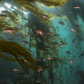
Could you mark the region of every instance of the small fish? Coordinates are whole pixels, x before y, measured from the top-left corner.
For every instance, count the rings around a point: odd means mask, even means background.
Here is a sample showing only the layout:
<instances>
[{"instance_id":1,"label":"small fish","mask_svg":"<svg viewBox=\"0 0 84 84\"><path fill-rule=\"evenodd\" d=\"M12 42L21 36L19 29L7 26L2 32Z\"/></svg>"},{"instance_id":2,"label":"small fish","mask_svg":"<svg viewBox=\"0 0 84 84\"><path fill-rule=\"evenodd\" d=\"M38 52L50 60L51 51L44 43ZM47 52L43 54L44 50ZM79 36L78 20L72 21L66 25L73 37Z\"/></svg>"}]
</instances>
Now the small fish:
<instances>
[{"instance_id":1,"label":"small fish","mask_svg":"<svg viewBox=\"0 0 84 84\"><path fill-rule=\"evenodd\" d=\"M10 56L13 57L15 56Z\"/></svg>"},{"instance_id":2,"label":"small fish","mask_svg":"<svg viewBox=\"0 0 84 84\"><path fill-rule=\"evenodd\" d=\"M54 60L50 57L46 57L45 59L50 60Z\"/></svg>"},{"instance_id":3,"label":"small fish","mask_svg":"<svg viewBox=\"0 0 84 84\"><path fill-rule=\"evenodd\" d=\"M61 21L57 22L62 25L65 25L64 22L59 22Z\"/></svg>"},{"instance_id":4,"label":"small fish","mask_svg":"<svg viewBox=\"0 0 84 84\"><path fill-rule=\"evenodd\" d=\"M0 15L0 18L7 17L9 15L5 14L7 15Z\"/></svg>"},{"instance_id":5,"label":"small fish","mask_svg":"<svg viewBox=\"0 0 84 84\"><path fill-rule=\"evenodd\" d=\"M71 13L75 13L73 12L68 12Z\"/></svg>"},{"instance_id":6,"label":"small fish","mask_svg":"<svg viewBox=\"0 0 84 84\"><path fill-rule=\"evenodd\" d=\"M55 67L55 69L60 69L57 67Z\"/></svg>"},{"instance_id":7,"label":"small fish","mask_svg":"<svg viewBox=\"0 0 84 84\"><path fill-rule=\"evenodd\" d=\"M56 13L57 16L62 17L61 15L57 14Z\"/></svg>"},{"instance_id":8,"label":"small fish","mask_svg":"<svg viewBox=\"0 0 84 84\"><path fill-rule=\"evenodd\" d=\"M9 70L7 67L6 70Z\"/></svg>"},{"instance_id":9,"label":"small fish","mask_svg":"<svg viewBox=\"0 0 84 84\"><path fill-rule=\"evenodd\" d=\"M11 73L10 69L9 71L8 69L8 73Z\"/></svg>"},{"instance_id":10,"label":"small fish","mask_svg":"<svg viewBox=\"0 0 84 84\"><path fill-rule=\"evenodd\" d=\"M42 37L43 35L43 31L42 31L39 29L35 31L36 33L41 35Z\"/></svg>"},{"instance_id":11,"label":"small fish","mask_svg":"<svg viewBox=\"0 0 84 84\"><path fill-rule=\"evenodd\" d=\"M42 68L38 69L37 73L38 72L40 72L44 70L45 69Z\"/></svg>"},{"instance_id":12,"label":"small fish","mask_svg":"<svg viewBox=\"0 0 84 84\"><path fill-rule=\"evenodd\" d=\"M54 37L57 37L61 35L59 34L54 34L53 38Z\"/></svg>"},{"instance_id":13,"label":"small fish","mask_svg":"<svg viewBox=\"0 0 84 84\"><path fill-rule=\"evenodd\" d=\"M68 54L71 54L70 51L65 52Z\"/></svg>"},{"instance_id":14,"label":"small fish","mask_svg":"<svg viewBox=\"0 0 84 84\"><path fill-rule=\"evenodd\" d=\"M29 35L25 37L30 37L32 35Z\"/></svg>"},{"instance_id":15,"label":"small fish","mask_svg":"<svg viewBox=\"0 0 84 84\"><path fill-rule=\"evenodd\" d=\"M73 6L71 7L77 9L82 9L77 5Z\"/></svg>"},{"instance_id":16,"label":"small fish","mask_svg":"<svg viewBox=\"0 0 84 84\"><path fill-rule=\"evenodd\" d=\"M41 16L44 18L51 18L46 15Z\"/></svg>"},{"instance_id":17,"label":"small fish","mask_svg":"<svg viewBox=\"0 0 84 84\"><path fill-rule=\"evenodd\" d=\"M57 47L53 44L50 44L51 47Z\"/></svg>"},{"instance_id":18,"label":"small fish","mask_svg":"<svg viewBox=\"0 0 84 84\"><path fill-rule=\"evenodd\" d=\"M59 41L63 44L65 43L63 41Z\"/></svg>"},{"instance_id":19,"label":"small fish","mask_svg":"<svg viewBox=\"0 0 84 84\"><path fill-rule=\"evenodd\" d=\"M26 75L23 76L27 77L31 77L32 76Z\"/></svg>"},{"instance_id":20,"label":"small fish","mask_svg":"<svg viewBox=\"0 0 84 84\"><path fill-rule=\"evenodd\" d=\"M53 42L53 45L59 45L59 43L55 42Z\"/></svg>"},{"instance_id":21,"label":"small fish","mask_svg":"<svg viewBox=\"0 0 84 84\"><path fill-rule=\"evenodd\" d=\"M21 37L25 37L22 35L17 35L17 36Z\"/></svg>"},{"instance_id":22,"label":"small fish","mask_svg":"<svg viewBox=\"0 0 84 84\"><path fill-rule=\"evenodd\" d=\"M77 33L77 31L75 29L71 28L71 30Z\"/></svg>"},{"instance_id":23,"label":"small fish","mask_svg":"<svg viewBox=\"0 0 84 84\"><path fill-rule=\"evenodd\" d=\"M69 79L66 80L66 81L67 82Z\"/></svg>"},{"instance_id":24,"label":"small fish","mask_svg":"<svg viewBox=\"0 0 84 84\"><path fill-rule=\"evenodd\" d=\"M14 40L11 38L9 39L7 40Z\"/></svg>"},{"instance_id":25,"label":"small fish","mask_svg":"<svg viewBox=\"0 0 84 84\"><path fill-rule=\"evenodd\" d=\"M28 32L28 34L33 34L33 32Z\"/></svg>"},{"instance_id":26,"label":"small fish","mask_svg":"<svg viewBox=\"0 0 84 84\"><path fill-rule=\"evenodd\" d=\"M21 69L17 68L13 68L12 71L23 71Z\"/></svg>"},{"instance_id":27,"label":"small fish","mask_svg":"<svg viewBox=\"0 0 84 84\"><path fill-rule=\"evenodd\" d=\"M42 80L36 80L36 82L42 82Z\"/></svg>"},{"instance_id":28,"label":"small fish","mask_svg":"<svg viewBox=\"0 0 84 84\"><path fill-rule=\"evenodd\" d=\"M52 34L52 32L48 32L45 34Z\"/></svg>"},{"instance_id":29,"label":"small fish","mask_svg":"<svg viewBox=\"0 0 84 84\"><path fill-rule=\"evenodd\" d=\"M42 51L42 53L46 51L40 50L41 53Z\"/></svg>"},{"instance_id":30,"label":"small fish","mask_svg":"<svg viewBox=\"0 0 84 84\"><path fill-rule=\"evenodd\" d=\"M70 73L73 73L73 71L70 71Z\"/></svg>"},{"instance_id":31,"label":"small fish","mask_svg":"<svg viewBox=\"0 0 84 84\"><path fill-rule=\"evenodd\" d=\"M65 46L67 44L60 44L60 46Z\"/></svg>"},{"instance_id":32,"label":"small fish","mask_svg":"<svg viewBox=\"0 0 84 84\"><path fill-rule=\"evenodd\" d=\"M30 44L26 41L22 41L23 44Z\"/></svg>"},{"instance_id":33,"label":"small fish","mask_svg":"<svg viewBox=\"0 0 84 84\"><path fill-rule=\"evenodd\" d=\"M74 25L77 27L82 27L79 25Z\"/></svg>"},{"instance_id":34,"label":"small fish","mask_svg":"<svg viewBox=\"0 0 84 84\"><path fill-rule=\"evenodd\" d=\"M78 57L80 57L84 56L84 53L83 53Z\"/></svg>"},{"instance_id":35,"label":"small fish","mask_svg":"<svg viewBox=\"0 0 84 84\"><path fill-rule=\"evenodd\" d=\"M74 63L74 61L72 60L70 60L70 63Z\"/></svg>"},{"instance_id":36,"label":"small fish","mask_svg":"<svg viewBox=\"0 0 84 84\"><path fill-rule=\"evenodd\" d=\"M0 11L2 12L0 13L9 14L9 12L7 11Z\"/></svg>"},{"instance_id":37,"label":"small fish","mask_svg":"<svg viewBox=\"0 0 84 84\"><path fill-rule=\"evenodd\" d=\"M21 19L28 20L30 19L24 18Z\"/></svg>"},{"instance_id":38,"label":"small fish","mask_svg":"<svg viewBox=\"0 0 84 84\"><path fill-rule=\"evenodd\" d=\"M74 41L71 42L75 43L73 42L78 38L72 40Z\"/></svg>"},{"instance_id":39,"label":"small fish","mask_svg":"<svg viewBox=\"0 0 84 84\"><path fill-rule=\"evenodd\" d=\"M16 73L19 75L24 75L24 73Z\"/></svg>"},{"instance_id":40,"label":"small fish","mask_svg":"<svg viewBox=\"0 0 84 84\"><path fill-rule=\"evenodd\" d=\"M17 29L7 28L2 31L6 33L15 34L12 32L18 32L19 29Z\"/></svg>"},{"instance_id":41,"label":"small fish","mask_svg":"<svg viewBox=\"0 0 84 84\"><path fill-rule=\"evenodd\" d=\"M6 60L4 60L2 61L6 63Z\"/></svg>"},{"instance_id":42,"label":"small fish","mask_svg":"<svg viewBox=\"0 0 84 84\"><path fill-rule=\"evenodd\" d=\"M70 67L70 69L73 69L73 67Z\"/></svg>"}]
</instances>

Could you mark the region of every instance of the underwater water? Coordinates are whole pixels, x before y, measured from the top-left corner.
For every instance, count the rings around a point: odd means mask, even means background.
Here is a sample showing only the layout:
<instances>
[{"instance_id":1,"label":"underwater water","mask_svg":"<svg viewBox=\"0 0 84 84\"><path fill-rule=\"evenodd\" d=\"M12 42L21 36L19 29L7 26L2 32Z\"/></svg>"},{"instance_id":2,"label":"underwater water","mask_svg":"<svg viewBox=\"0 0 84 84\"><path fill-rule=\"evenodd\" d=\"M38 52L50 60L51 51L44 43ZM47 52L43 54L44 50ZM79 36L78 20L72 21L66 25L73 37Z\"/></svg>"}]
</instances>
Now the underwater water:
<instances>
[{"instance_id":1,"label":"underwater water","mask_svg":"<svg viewBox=\"0 0 84 84\"><path fill-rule=\"evenodd\" d=\"M0 54L0 84L84 84L84 65L83 67L84 61L83 62L84 55L84 10L84 0L42 0L23 0L25 1L17 0L1 0L0 3Z\"/></svg>"}]
</instances>

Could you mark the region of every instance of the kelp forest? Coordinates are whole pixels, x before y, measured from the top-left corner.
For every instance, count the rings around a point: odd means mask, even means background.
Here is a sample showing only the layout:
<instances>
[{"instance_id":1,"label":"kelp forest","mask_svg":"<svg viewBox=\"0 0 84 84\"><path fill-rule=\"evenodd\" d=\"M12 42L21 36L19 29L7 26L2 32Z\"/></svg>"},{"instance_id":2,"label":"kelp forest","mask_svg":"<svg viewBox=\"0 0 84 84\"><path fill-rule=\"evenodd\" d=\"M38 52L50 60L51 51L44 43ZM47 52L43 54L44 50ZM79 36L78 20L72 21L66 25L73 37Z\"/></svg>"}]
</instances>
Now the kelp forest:
<instances>
[{"instance_id":1,"label":"kelp forest","mask_svg":"<svg viewBox=\"0 0 84 84\"><path fill-rule=\"evenodd\" d=\"M83 9L84 1L82 0L0 0L0 63L0 84L84 84L84 73L83 62L84 50L83 43L84 39L83 36L84 32L83 28L84 24L84 19L83 15L84 15Z\"/></svg>"}]
</instances>

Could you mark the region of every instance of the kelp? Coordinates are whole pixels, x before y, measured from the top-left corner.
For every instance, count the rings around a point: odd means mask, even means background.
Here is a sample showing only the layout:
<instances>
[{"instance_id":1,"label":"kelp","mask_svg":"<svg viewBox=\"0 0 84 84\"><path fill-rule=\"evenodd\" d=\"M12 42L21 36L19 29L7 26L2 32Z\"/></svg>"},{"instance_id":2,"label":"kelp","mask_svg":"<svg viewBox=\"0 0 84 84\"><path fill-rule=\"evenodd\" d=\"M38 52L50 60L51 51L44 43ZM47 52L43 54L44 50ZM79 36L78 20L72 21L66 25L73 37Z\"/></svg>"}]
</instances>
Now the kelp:
<instances>
[{"instance_id":1,"label":"kelp","mask_svg":"<svg viewBox=\"0 0 84 84\"><path fill-rule=\"evenodd\" d=\"M12 61L16 61L17 60L22 67L25 73L26 73L24 66L25 66L33 70L34 70L35 74L37 74L37 72L38 68L42 68L41 67L35 64L35 60L32 59L34 58L32 58L30 53L26 50L29 50L19 45L18 43L6 41L4 40L0 40L0 52L5 52L12 55L16 58L16 60L8 58L4 56L5 59L8 59ZM29 64L25 62L24 61L25 58L30 64ZM21 58L24 57L24 59ZM2 58L2 55L1 56ZM19 59L20 58L22 59Z\"/></svg>"},{"instance_id":2,"label":"kelp","mask_svg":"<svg viewBox=\"0 0 84 84\"><path fill-rule=\"evenodd\" d=\"M14 13L10 12L12 13L9 13L8 17L12 20L11 21L17 24L20 24L20 21L18 16L13 12Z\"/></svg>"},{"instance_id":3,"label":"kelp","mask_svg":"<svg viewBox=\"0 0 84 84\"><path fill-rule=\"evenodd\" d=\"M49 7L53 7L60 6L68 1L69 0L38 0L40 1L36 0L37 1L40 3L41 3Z\"/></svg>"},{"instance_id":4,"label":"kelp","mask_svg":"<svg viewBox=\"0 0 84 84\"><path fill-rule=\"evenodd\" d=\"M7 23L5 18L0 18L0 33L2 29L3 30L5 28L9 28L10 26L9 22L11 21L8 21Z\"/></svg>"},{"instance_id":5,"label":"kelp","mask_svg":"<svg viewBox=\"0 0 84 84\"><path fill-rule=\"evenodd\" d=\"M48 20L50 19L48 18L46 18L46 19L41 16L45 15L46 14L42 12L36 7L31 3L29 1L28 3L24 1L20 0L19 1L17 0L12 0L15 2L20 5L20 9L22 9L23 6L25 9L26 10L28 10L32 13L37 17L42 20L42 23L43 21L46 25L48 23L52 25L52 22Z\"/></svg>"}]
</instances>

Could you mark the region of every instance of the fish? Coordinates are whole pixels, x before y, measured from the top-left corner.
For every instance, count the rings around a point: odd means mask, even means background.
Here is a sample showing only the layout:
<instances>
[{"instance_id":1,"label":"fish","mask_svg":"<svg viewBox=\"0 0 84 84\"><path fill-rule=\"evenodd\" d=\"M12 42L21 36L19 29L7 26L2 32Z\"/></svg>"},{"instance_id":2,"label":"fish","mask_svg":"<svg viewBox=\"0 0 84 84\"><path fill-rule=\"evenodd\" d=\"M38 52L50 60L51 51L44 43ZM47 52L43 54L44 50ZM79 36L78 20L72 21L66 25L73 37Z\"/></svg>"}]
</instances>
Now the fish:
<instances>
[{"instance_id":1,"label":"fish","mask_svg":"<svg viewBox=\"0 0 84 84\"><path fill-rule=\"evenodd\" d=\"M82 27L79 25L74 25L77 27Z\"/></svg>"},{"instance_id":2,"label":"fish","mask_svg":"<svg viewBox=\"0 0 84 84\"><path fill-rule=\"evenodd\" d=\"M53 45L59 45L59 43L55 42L53 42Z\"/></svg>"},{"instance_id":3,"label":"fish","mask_svg":"<svg viewBox=\"0 0 84 84\"><path fill-rule=\"evenodd\" d=\"M38 29L34 31L36 32L36 33L41 35L42 37L43 35L43 31L42 31L39 29Z\"/></svg>"},{"instance_id":4,"label":"fish","mask_svg":"<svg viewBox=\"0 0 84 84\"><path fill-rule=\"evenodd\" d=\"M17 68L13 68L12 71L23 71L21 69Z\"/></svg>"},{"instance_id":5,"label":"fish","mask_svg":"<svg viewBox=\"0 0 84 84\"><path fill-rule=\"evenodd\" d=\"M73 69L73 67L70 67L70 69Z\"/></svg>"},{"instance_id":6,"label":"fish","mask_svg":"<svg viewBox=\"0 0 84 84\"><path fill-rule=\"evenodd\" d=\"M60 44L60 46L65 46L67 44L63 43L65 44Z\"/></svg>"},{"instance_id":7,"label":"fish","mask_svg":"<svg viewBox=\"0 0 84 84\"><path fill-rule=\"evenodd\" d=\"M63 44L65 43L63 41L59 41Z\"/></svg>"},{"instance_id":8,"label":"fish","mask_svg":"<svg viewBox=\"0 0 84 84\"><path fill-rule=\"evenodd\" d=\"M1 13L8 14L11 12L5 11L1 11Z\"/></svg>"},{"instance_id":9,"label":"fish","mask_svg":"<svg viewBox=\"0 0 84 84\"><path fill-rule=\"evenodd\" d=\"M9 71L8 69L8 73L11 73L10 69Z\"/></svg>"},{"instance_id":10,"label":"fish","mask_svg":"<svg viewBox=\"0 0 84 84\"><path fill-rule=\"evenodd\" d=\"M53 44L50 44L51 47L57 47Z\"/></svg>"},{"instance_id":11,"label":"fish","mask_svg":"<svg viewBox=\"0 0 84 84\"><path fill-rule=\"evenodd\" d=\"M29 20L30 19L24 18L21 19Z\"/></svg>"},{"instance_id":12,"label":"fish","mask_svg":"<svg viewBox=\"0 0 84 84\"><path fill-rule=\"evenodd\" d=\"M30 44L26 41L22 41L23 44Z\"/></svg>"},{"instance_id":13,"label":"fish","mask_svg":"<svg viewBox=\"0 0 84 84\"><path fill-rule=\"evenodd\" d=\"M2 61L6 63L6 60L4 60Z\"/></svg>"},{"instance_id":14,"label":"fish","mask_svg":"<svg viewBox=\"0 0 84 84\"><path fill-rule=\"evenodd\" d=\"M75 29L71 28L71 30L77 33L77 31Z\"/></svg>"},{"instance_id":15,"label":"fish","mask_svg":"<svg viewBox=\"0 0 84 84\"><path fill-rule=\"evenodd\" d=\"M78 57L80 57L84 56L84 53L83 53Z\"/></svg>"},{"instance_id":16,"label":"fish","mask_svg":"<svg viewBox=\"0 0 84 84\"><path fill-rule=\"evenodd\" d=\"M66 81L67 82L69 79L66 80Z\"/></svg>"},{"instance_id":17,"label":"fish","mask_svg":"<svg viewBox=\"0 0 84 84\"><path fill-rule=\"evenodd\" d=\"M72 43L74 43L74 41L78 38L74 39L73 39Z\"/></svg>"},{"instance_id":18,"label":"fish","mask_svg":"<svg viewBox=\"0 0 84 84\"><path fill-rule=\"evenodd\" d=\"M44 59L49 60L54 60L50 57L47 57Z\"/></svg>"},{"instance_id":19,"label":"fish","mask_svg":"<svg viewBox=\"0 0 84 84\"><path fill-rule=\"evenodd\" d=\"M61 35L59 34L54 34L53 37L57 37Z\"/></svg>"},{"instance_id":20,"label":"fish","mask_svg":"<svg viewBox=\"0 0 84 84\"><path fill-rule=\"evenodd\" d=\"M42 82L42 80L36 80L36 82Z\"/></svg>"},{"instance_id":21,"label":"fish","mask_svg":"<svg viewBox=\"0 0 84 84\"><path fill-rule=\"evenodd\" d=\"M62 25L65 25L64 22L59 22L61 21L57 22Z\"/></svg>"},{"instance_id":22,"label":"fish","mask_svg":"<svg viewBox=\"0 0 84 84\"><path fill-rule=\"evenodd\" d=\"M27 77L32 77L30 76L25 74L24 76Z\"/></svg>"},{"instance_id":23,"label":"fish","mask_svg":"<svg viewBox=\"0 0 84 84\"><path fill-rule=\"evenodd\" d=\"M7 15L0 15L0 18L7 17L9 15L5 14Z\"/></svg>"},{"instance_id":24,"label":"fish","mask_svg":"<svg viewBox=\"0 0 84 84\"><path fill-rule=\"evenodd\" d=\"M60 69L57 67L55 67L55 69Z\"/></svg>"},{"instance_id":25,"label":"fish","mask_svg":"<svg viewBox=\"0 0 84 84\"><path fill-rule=\"evenodd\" d=\"M16 73L19 75L24 75L26 73Z\"/></svg>"},{"instance_id":26,"label":"fish","mask_svg":"<svg viewBox=\"0 0 84 84\"><path fill-rule=\"evenodd\" d=\"M56 13L57 16L62 17L61 15L57 14Z\"/></svg>"},{"instance_id":27,"label":"fish","mask_svg":"<svg viewBox=\"0 0 84 84\"><path fill-rule=\"evenodd\" d=\"M52 32L48 32L45 34L52 34Z\"/></svg>"},{"instance_id":28,"label":"fish","mask_svg":"<svg viewBox=\"0 0 84 84\"><path fill-rule=\"evenodd\" d=\"M71 54L70 51L65 52L68 54Z\"/></svg>"},{"instance_id":29,"label":"fish","mask_svg":"<svg viewBox=\"0 0 84 84\"><path fill-rule=\"evenodd\" d=\"M14 40L11 38L9 39L7 40Z\"/></svg>"},{"instance_id":30,"label":"fish","mask_svg":"<svg viewBox=\"0 0 84 84\"><path fill-rule=\"evenodd\" d=\"M46 15L41 16L44 18L51 18Z\"/></svg>"},{"instance_id":31,"label":"fish","mask_svg":"<svg viewBox=\"0 0 84 84\"><path fill-rule=\"evenodd\" d=\"M3 32L7 33L14 34L13 32L18 32L19 29L13 28L15 29L9 28L5 28L7 29L3 29Z\"/></svg>"},{"instance_id":32,"label":"fish","mask_svg":"<svg viewBox=\"0 0 84 84\"><path fill-rule=\"evenodd\" d=\"M75 13L73 12L68 12L71 13Z\"/></svg>"},{"instance_id":33,"label":"fish","mask_svg":"<svg viewBox=\"0 0 84 84\"><path fill-rule=\"evenodd\" d=\"M32 35L29 35L25 37L30 37Z\"/></svg>"},{"instance_id":34,"label":"fish","mask_svg":"<svg viewBox=\"0 0 84 84\"><path fill-rule=\"evenodd\" d=\"M25 37L22 35L17 35L17 36L21 37Z\"/></svg>"},{"instance_id":35,"label":"fish","mask_svg":"<svg viewBox=\"0 0 84 84\"><path fill-rule=\"evenodd\" d=\"M40 72L44 70L45 69L42 68L38 69L37 73L38 72Z\"/></svg>"},{"instance_id":36,"label":"fish","mask_svg":"<svg viewBox=\"0 0 84 84\"><path fill-rule=\"evenodd\" d=\"M40 50L41 53L42 51L42 53L46 51Z\"/></svg>"},{"instance_id":37,"label":"fish","mask_svg":"<svg viewBox=\"0 0 84 84\"><path fill-rule=\"evenodd\" d=\"M70 63L74 63L74 61L72 60L70 60Z\"/></svg>"},{"instance_id":38,"label":"fish","mask_svg":"<svg viewBox=\"0 0 84 84\"><path fill-rule=\"evenodd\" d=\"M71 7L77 9L82 9L77 5L75 5L73 6Z\"/></svg>"}]
</instances>

